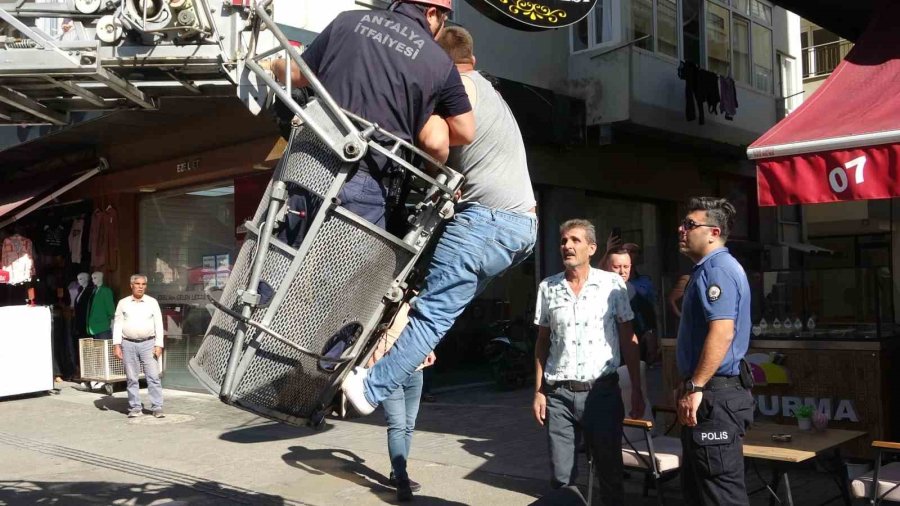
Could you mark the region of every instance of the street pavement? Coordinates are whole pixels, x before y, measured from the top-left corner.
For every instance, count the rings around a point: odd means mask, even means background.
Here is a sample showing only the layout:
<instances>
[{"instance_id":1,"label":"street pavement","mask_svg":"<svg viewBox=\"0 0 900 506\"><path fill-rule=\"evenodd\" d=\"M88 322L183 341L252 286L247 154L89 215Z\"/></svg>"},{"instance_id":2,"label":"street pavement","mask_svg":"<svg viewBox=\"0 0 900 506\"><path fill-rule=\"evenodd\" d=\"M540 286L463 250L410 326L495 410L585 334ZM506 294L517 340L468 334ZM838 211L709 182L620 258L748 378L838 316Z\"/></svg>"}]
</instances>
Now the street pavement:
<instances>
[{"instance_id":1,"label":"street pavement","mask_svg":"<svg viewBox=\"0 0 900 506\"><path fill-rule=\"evenodd\" d=\"M128 420L126 394L118 391L112 396L83 390L78 384L63 383L58 393L0 400L0 505L211 505L244 504L306 505L378 505L395 503L394 491L386 485L389 472L383 414L379 411L365 419L331 420L321 432L275 423L219 402L214 396L166 389L166 418L143 417ZM528 505L549 491L546 435L530 416L530 391L500 392L483 388L438 394L438 402L422 404L409 465L412 479L423 483L414 505ZM797 504L823 504L823 495L833 495L836 490L820 473L810 470L792 476ZM642 479L634 474L627 479L629 505L656 504L655 491L642 498ZM665 484L666 505L680 505L677 479ZM767 503L764 493L754 496L754 505ZM586 485L586 472L582 472L581 485Z\"/></svg>"}]
</instances>

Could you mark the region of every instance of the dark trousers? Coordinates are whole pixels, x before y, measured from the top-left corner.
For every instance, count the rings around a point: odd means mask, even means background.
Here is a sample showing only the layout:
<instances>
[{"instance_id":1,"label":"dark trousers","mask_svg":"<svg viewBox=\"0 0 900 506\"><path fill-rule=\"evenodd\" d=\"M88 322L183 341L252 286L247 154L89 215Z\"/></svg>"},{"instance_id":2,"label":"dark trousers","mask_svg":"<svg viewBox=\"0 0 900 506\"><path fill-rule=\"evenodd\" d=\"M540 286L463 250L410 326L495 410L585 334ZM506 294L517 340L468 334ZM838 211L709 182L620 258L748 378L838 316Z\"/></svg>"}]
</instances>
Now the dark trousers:
<instances>
[{"instance_id":1,"label":"dark trousers","mask_svg":"<svg viewBox=\"0 0 900 506\"><path fill-rule=\"evenodd\" d=\"M577 450L583 434L594 460L595 472L598 478L600 497L603 504L608 506L624 504L624 473L621 447L624 413L617 373L597 381L589 392L573 392L564 388L555 388L547 393L547 415L546 422L551 460L551 485L556 488L574 485L577 477Z\"/></svg>"},{"instance_id":2,"label":"dark trousers","mask_svg":"<svg viewBox=\"0 0 900 506\"><path fill-rule=\"evenodd\" d=\"M707 506L728 505L749 505L745 482L742 443L743 437L753 420L754 401L749 391L740 386L704 392L697 414L698 425L694 427L682 427L681 437L683 448L681 483L686 504Z\"/></svg>"}]
</instances>

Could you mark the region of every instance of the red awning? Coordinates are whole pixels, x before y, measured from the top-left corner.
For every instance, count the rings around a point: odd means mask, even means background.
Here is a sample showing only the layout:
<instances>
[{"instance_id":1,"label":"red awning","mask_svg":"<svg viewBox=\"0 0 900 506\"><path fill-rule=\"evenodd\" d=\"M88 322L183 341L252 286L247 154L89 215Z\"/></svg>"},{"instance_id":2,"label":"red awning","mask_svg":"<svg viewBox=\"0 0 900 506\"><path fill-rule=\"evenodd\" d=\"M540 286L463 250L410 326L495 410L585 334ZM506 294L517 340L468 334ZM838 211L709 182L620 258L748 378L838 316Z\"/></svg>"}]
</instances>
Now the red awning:
<instances>
[{"instance_id":1,"label":"red awning","mask_svg":"<svg viewBox=\"0 0 900 506\"><path fill-rule=\"evenodd\" d=\"M776 125L748 148L748 157L757 162L759 204L763 206L900 197L900 2L883 2L857 44L821 87L794 112Z\"/></svg>"}]
</instances>

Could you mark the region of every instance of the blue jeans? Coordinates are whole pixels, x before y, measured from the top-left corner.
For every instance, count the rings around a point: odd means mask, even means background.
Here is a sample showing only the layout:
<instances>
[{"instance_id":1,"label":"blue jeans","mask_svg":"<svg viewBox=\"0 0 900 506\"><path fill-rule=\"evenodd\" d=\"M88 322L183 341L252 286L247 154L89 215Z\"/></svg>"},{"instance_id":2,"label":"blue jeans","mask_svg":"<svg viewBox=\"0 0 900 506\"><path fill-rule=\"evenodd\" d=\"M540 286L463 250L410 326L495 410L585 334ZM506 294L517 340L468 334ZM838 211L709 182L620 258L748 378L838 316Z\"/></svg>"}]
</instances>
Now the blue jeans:
<instances>
[{"instance_id":1,"label":"blue jeans","mask_svg":"<svg viewBox=\"0 0 900 506\"><path fill-rule=\"evenodd\" d=\"M159 376L158 364L153 355L155 343L153 339L141 342L134 342L123 339L122 344L123 359L127 385L127 392L130 409L141 409L139 378L142 364L151 402L151 410L163 409L163 400L161 382Z\"/></svg>"},{"instance_id":2,"label":"blue jeans","mask_svg":"<svg viewBox=\"0 0 900 506\"><path fill-rule=\"evenodd\" d=\"M365 383L365 397L373 405L378 405L399 388L437 345L465 308L492 280L528 257L534 248L537 230L536 215L497 210L478 205L469 205L457 211L439 239L429 266L423 289L411 305L409 323L388 354L369 370Z\"/></svg>"},{"instance_id":3,"label":"blue jeans","mask_svg":"<svg viewBox=\"0 0 900 506\"><path fill-rule=\"evenodd\" d=\"M364 170L358 170L344 185L339 193L338 197L343 207L364 219L383 229L386 225L386 201L385 190L379 182L368 172Z\"/></svg>"},{"instance_id":4,"label":"blue jeans","mask_svg":"<svg viewBox=\"0 0 900 506\"><path fill-rule=\"evenodd\" d=\"M421 393L423 385L423 376L422 371L415 371L404 384L383 401L383 407L387 424L388 451L391 463L391 469L396 479L401 480L408 479L407 462L416 420L419 408Z\"/></svg>"}]
</instances>

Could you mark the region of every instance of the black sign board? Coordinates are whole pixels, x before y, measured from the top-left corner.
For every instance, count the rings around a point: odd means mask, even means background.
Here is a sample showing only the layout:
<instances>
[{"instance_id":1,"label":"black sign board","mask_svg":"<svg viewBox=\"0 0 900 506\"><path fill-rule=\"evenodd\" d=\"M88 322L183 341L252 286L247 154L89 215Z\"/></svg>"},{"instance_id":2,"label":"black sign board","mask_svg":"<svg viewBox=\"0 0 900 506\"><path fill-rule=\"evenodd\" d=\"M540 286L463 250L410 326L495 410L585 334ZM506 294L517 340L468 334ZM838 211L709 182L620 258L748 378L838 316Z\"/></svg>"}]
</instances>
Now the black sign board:
<instances>
[{"instance_id":1,"label":"black sign board","mask_svg":"<svg viewBox=\"0 0 900 506\"><path fill-rule=\"evenodd\" d=\"M511 28L527 31L537 31L565 27L576 23L588 15L598 0L540 0L536 1L514 0L467 0L469 4L486 16L499 23Z\"/></svg>"}]
</instances>

